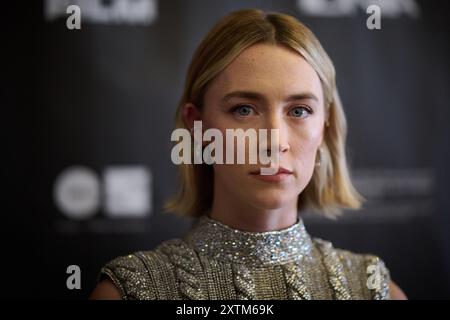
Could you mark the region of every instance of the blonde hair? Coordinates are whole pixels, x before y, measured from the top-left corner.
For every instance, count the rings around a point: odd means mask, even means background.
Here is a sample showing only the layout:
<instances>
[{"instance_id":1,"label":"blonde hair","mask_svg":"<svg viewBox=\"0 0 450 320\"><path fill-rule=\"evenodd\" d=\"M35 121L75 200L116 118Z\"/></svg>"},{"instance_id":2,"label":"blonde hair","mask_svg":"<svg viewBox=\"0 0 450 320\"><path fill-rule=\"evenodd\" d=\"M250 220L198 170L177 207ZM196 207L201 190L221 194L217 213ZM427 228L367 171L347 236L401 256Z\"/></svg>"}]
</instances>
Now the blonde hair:
<instances>
[{"instance_id":1,"label":"blonde hair","mask_svg":"<svg viewBox=\"0 0 450 320\"><path fill-rule=\"evenodd\" d=\"M257 9L247 9L234 12L223 18L213 27L200 44L193 56L187 75L183 94L176 111L175 128L187 128L181 112L185 103L192 103L202 110L203 106L203 98L210 82L223 70L245 49L257 43L265 43L284 46L298 52L316 71L321 81L323 88L327 121L320 159L321 165L316 168L310 181L298 198L298 210L308 209L333 217L341 213L343 209L359 209L364 198L355 190L351 181L345 151L347 128L344 111L339 98L335 82L335 70L332 62L319 42L309 29L292 16L279 13L266 13ZM165 210L186 216L197 217L203 215L211 208L213 195L213 169L210 165L179 164L181 187L178 194L166 201Z\"/></svg>"}]
</instances>

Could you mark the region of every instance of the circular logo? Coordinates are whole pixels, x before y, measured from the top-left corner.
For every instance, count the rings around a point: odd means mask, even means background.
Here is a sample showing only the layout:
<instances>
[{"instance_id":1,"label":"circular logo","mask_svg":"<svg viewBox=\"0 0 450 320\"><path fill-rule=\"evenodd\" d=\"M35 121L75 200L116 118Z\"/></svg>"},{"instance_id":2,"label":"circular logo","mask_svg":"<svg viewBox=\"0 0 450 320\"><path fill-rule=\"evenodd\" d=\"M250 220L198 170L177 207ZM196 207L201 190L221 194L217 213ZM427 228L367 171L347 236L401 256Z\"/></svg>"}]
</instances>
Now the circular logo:
<instances>
[{"instance_id":1,"label":"circular logo","mask_svg":"<svg viewBox=\"0 0 450 320\"><path fill-rule=\"evenodd\" d=\"M100 204L100 183L96 174L94 171L88 168L80 166L75 166L65 169L57 178L54 187L54 198L56 205L61 211L65 215L70 218L79 220L86 219L94 215L98 209Z\"/></svg>"}]
</instances>

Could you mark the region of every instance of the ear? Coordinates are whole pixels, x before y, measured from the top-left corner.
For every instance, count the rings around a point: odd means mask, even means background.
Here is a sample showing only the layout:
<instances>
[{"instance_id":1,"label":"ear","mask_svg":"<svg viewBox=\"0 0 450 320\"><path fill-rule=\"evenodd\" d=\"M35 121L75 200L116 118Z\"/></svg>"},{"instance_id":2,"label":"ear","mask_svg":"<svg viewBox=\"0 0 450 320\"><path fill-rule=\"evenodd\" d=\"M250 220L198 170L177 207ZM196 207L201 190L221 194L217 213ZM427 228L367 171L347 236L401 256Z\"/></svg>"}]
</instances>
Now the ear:
<instances>
[{"instance_id":1,"label":"ear","mask_svg":"<svg viewBox=\"0 0 450 320\"><path fill-rule=\"evenodd\" d=\"M183 119L185 124L188 129L192 128L194 125L194 121L201 121L202 119L201 111L194 104L190 103L186 103L183 107L182 112Z\"/></svg>"}]
</instances>

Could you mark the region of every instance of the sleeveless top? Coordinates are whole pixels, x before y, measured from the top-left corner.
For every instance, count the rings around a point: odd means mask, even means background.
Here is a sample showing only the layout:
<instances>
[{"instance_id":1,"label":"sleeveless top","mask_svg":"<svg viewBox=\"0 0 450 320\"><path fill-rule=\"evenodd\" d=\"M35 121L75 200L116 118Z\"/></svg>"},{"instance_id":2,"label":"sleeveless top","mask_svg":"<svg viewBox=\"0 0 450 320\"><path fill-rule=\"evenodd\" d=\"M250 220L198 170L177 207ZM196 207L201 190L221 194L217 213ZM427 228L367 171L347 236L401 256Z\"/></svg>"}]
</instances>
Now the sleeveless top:
<instances>
[{"instance_id":1,"label":"sleeveless top","mask_svg":"<svg viewBox=\"0 0 450 320\"><path fill-rule=\"evenodd\" d=\"M116 258L103 266L98 277L99 281L107 277L114 283L123 299L295 299L389 299L389 289L390 275L382 260L375 256L358 254L334 248L330 242L315 238L311 238L305 229L302 219L292 226L283 230L264 232L245 232L231 228L206 216L201 216L183 238L168 240L162 243L154 250L137 252Z\"/></svg>"}]
</instances>

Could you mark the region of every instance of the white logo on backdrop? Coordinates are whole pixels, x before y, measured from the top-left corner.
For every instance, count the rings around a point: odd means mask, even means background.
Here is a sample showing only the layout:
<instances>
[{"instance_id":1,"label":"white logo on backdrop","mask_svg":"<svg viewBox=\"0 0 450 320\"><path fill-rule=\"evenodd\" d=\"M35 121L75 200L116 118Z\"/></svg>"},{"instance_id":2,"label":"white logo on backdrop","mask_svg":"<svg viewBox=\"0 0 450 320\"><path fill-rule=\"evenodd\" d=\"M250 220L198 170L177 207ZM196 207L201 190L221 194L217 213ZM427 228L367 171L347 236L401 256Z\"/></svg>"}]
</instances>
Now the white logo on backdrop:
<instances>
[{"instance_id":1,"label":"white logo on backdrop","mask_svg":"<svg viewBox=\"0 0 450 320\"><path fill-rule=\"evenodd\" d=\"M67 19L67 10L69 6L75 6L80 7L84 22L107 24L107 23L116 24L149 25L156 21L158 14L157 0L112 0L108 1L96 0L45 0L44 5L44 16L47 21L52 21L62 17Z\"/></svg>"},{"instance_id":2,"label":"white logo on backdrop","mask_svg":"<svg viewBox=\"0 0 450 320\"><path fill-rule=\"evenodd\" d=\"M142 167L107 167L104 173L105 210L109 216L115 217L126 216L142 217L151 211L150 204L152 203L151 198L151 194L149 191L151 183L151 177L147 169Z\"/></svg>"},{"instance_id":3,"label":"white logo on backdrop","mask_svg":"<svg viewBox=\"0 0 450 320\"><path fill-rule=\"evenodd\" d=\"M56 180L54 186L54 200L57 207L65 216L74 220L85 220L91 218L102 208L106 216L111 217L144 217L150 214L152 210L151 187L152 183L151 174L147 168L140 166L110 166L105 169L102 181L92 169L80 166L74 166L63 170Z\"/></svg>"},{"instance_id":4,"label":"white logo on backdrop","mask_svg":"<svg viewBox=\"0 0 450 320\"><path fill-rule=\"evenodd\" d=\"M78 220L87 219L93 216L99 208L100 204L100 182L95 172L89 168L80 166L75 166L65 169L57 178L54 187L54 199L57 206L67 217Z\"/></svg>"},{"instance_id":5,"label":"white logo on backdrop","mask_svg":"<svg viewBox=\"0 0 450 320\"><path fill-rule=\"evenodd\" d=\"M411 18L418 18L421 13L420 7L415 0L330 0L297 0L297 7L300 12L308 16L325 17L340 17L353 16L357 15L359 10L366 11L369 6L376 5L383 11L383 17L393 18L405 15Z\"/></svg>"}]
</instances>

